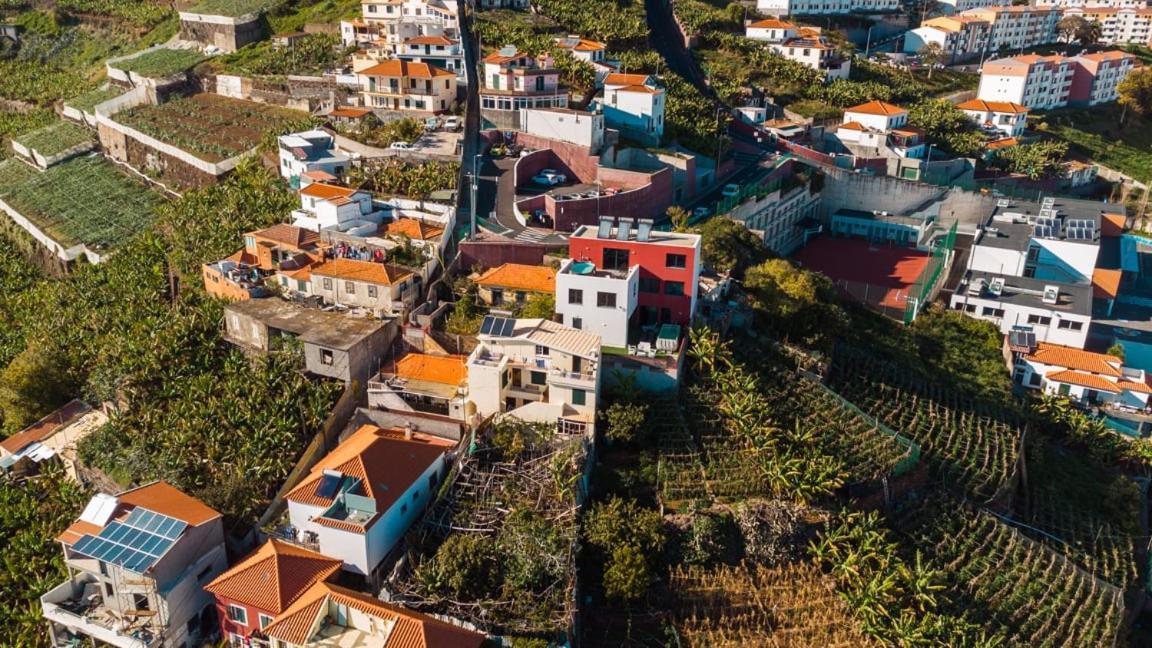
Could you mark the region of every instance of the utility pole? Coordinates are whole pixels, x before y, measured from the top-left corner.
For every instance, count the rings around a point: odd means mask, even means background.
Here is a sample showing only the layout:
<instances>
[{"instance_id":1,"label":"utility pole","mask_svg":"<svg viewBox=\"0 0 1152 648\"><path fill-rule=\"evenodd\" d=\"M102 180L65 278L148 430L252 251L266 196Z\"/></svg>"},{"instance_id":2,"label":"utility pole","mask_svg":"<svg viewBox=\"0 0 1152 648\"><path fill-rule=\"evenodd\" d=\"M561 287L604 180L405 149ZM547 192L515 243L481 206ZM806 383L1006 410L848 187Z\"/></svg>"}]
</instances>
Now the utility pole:
<instances>
[{"instance_id":1,"label":"utility pole","mask_svg":"<svg viewBox=\"0 0 1152 648\"><path fill-rule=\"evenodd\" d=\"M469 240L475 240L477 232L477 196L479 179L478 172L478 162L481 156L480 152L473 155L473 169L471 181L471 195L470 206L471 210L470 229Z\"/></svg>"}]
</instances>

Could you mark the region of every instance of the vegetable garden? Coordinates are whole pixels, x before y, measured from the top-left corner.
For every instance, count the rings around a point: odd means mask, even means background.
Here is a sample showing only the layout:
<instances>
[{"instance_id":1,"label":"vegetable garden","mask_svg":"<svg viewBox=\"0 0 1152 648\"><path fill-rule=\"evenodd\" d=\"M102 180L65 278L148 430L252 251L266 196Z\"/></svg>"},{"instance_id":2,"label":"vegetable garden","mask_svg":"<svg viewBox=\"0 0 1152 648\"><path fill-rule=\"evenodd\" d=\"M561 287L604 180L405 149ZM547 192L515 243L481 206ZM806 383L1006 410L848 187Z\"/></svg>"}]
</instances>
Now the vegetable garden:
<instances>
[{"instance_id":1,"label":"vegetable garden","mask_svg":"<svg viewBox=\"0 0 1152 648\"><path fill-rule=\"evenodd\" d=\"M1014 489L1023 432L1014 418L1004 412L956 395L955 391L922 381L895 367L873 359L860 352L841 347L836 353L828 378L829 386L867 412L918 443L936 466L942 479L979 501L1006 503Z\"/></svg>"},{"instance_id":2,"label":"vegetable garden","mask_svg":"<svg viewBox=\"0 0 1152 648\"><path fill-rule=\"evenodd\" d=\"M104 88L100 88L83 93L70 99L64 101L65 106L71 107L86 113L92 114L96 106L104 102L119 96L125 92L125 90L110 86Z\"/></svg>"},{"instance_id":3,"label":"vegetable garden","mask_svg":"<svg viewBox=\"0 0 1152 648\"><path fill-rule=\"evenodd\" d=\"M16 142L45 157L51 157L82 145L94 142L96 137L91 130L68 121L59 121L51 125L14 138Z\"/></svg>"},{"instance_id":4,"label":"vegetable garden","mask_svg":"<svg viewBox=\"0 0 1152 648\"><path fill-rule=\"evenodd\" d=\"M92 246L114 246L146 228L152 222L156 208L163 202L162 198L97 154L66 161L41 172L17 160L0 161L0 198L26 217L57 241L66 246L82 243Z\"/></svg>"},{"instance_id":5,"label":"vegetable garden","mask_svg":"<svg viewBox=\"0 0 1152 648\"><path fill-rule=\"evenodd\" d=\"M266 133L307 119L307 113L210 94L202 93L169 101L159 105L142 105L117 114L115 120L144 134L187 151L210 162L219 162L250 151L260 143Z\"/></svg>"},{"instance_id":6,"label":"vegetable garden","mask_svg":"<svg viewBox=\"0 0 1152 648\"><path fill-rule=\"evenodd\" d=\"M195 49L182 49L161 48L149 51L136 56L110 64L113 68L150 78L165 78L188 70L207 59L208 58Z\"/></svg>"}]
</instances>

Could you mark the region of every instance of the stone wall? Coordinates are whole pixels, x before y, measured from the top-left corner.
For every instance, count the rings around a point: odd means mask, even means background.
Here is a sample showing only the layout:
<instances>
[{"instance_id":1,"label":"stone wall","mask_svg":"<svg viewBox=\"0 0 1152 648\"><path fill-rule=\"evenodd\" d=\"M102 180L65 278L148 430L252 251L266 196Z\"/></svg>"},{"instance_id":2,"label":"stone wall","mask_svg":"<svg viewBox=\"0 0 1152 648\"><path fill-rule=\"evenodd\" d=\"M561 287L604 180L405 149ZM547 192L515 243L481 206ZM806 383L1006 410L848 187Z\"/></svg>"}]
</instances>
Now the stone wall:
<instances>
[{"instance_id":1,"label":"stone wall","mask_svg":"<svg viewBox=\"0 0 1152 648\"><path fill-rule=\"evenodd\" d=\"M180 38L219 48L226 52L234 52L245 45L265 39L270 31L266 19L261 15L253 15L236 18L190 14L181 12L180 17Z\"/></svg>"},{"instance_id":2,"label":"stone wall","mask_svg":"<svg viewBox=\"0 0 1152 648\"><path fill-rule=\"evenodd\" d=\"M826 170L824 185L822 189L821 216L826 220L835 212L841 209L856 209L866 211L885 211L901 214L914 212L934 203L939 203L939 222L946 225L955 220L959 222L959 232L973 233L979 224L984 224L995 207L997 199L992 196L950 188L908 181L886 176L871 176L858 174L845 170Z\"/></svg>"},{"instance_id":3,"label":"stone wall","mask_svg":"<svg viewBox=\"0 0 1152 648\"><path fill-rule=\"evenodd\" d=\"M151 147L104 123L98 123L99 139L105 150L113 159L127 164L145 174L155 178L167 186L184 189L194 189L212 185L218 180L218 176L202 170L178 158Z\"/></svg>"}]
</instances>

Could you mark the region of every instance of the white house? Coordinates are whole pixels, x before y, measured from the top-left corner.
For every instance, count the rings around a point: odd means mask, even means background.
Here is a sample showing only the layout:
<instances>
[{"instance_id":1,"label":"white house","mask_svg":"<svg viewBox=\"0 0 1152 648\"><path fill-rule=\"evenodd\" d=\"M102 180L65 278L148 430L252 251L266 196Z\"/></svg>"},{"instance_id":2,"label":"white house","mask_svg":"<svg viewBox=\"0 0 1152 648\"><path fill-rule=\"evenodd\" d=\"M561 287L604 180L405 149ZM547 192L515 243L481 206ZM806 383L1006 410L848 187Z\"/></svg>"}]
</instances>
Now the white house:
<instances>
[{"instance_id":1,"label":"white house","mask_svg":"<svg viewBox=\"0 0 1152 648\"><path fill-rule=\"evenodd\" d=\"M317 463L306 478L286 495L289 516L297 541L327 556L343 560L345 570L375 580L377 567L432 500L447 471L448 454L455 444L448 440L407 430L387 429L365 424Z\"/></svg>"},{"instance_id":2,"label":"white house","mask_svg":"<svg viewBox=\"0 0 1152 648\"><path fill-rule=\"evenodd\" d=\"M638 306L640 265L634 265L624 270L611 270L597 267L591 262L564 260L556 276L556 294L555 309L562 321L568 322L575 328L599 335L603 344L625 349L629 343L630 324Z\"/></svg>"},{"instance_id":3,"label":"white house","mask_svg":"<svg viewBox=\"0 0 1152 648\"><path fill-rule=\"evenodd\" d=\"M539 403L569 406L584 414L594 415L599 400L600 378L599 371L601 340L598 335L543 319L509 319L489 316L483 321L479 336L479 343L468 359L468 395L478 414L484 417L505 412L515 415L519 408Z\"/></svg>"},{"instance_id":4,"label":"white house","mask_svg":"<svg viewBox=\"0 0 1152 648\"><path fill-rule=\"evenodd\" d=\"M881 131L889 131L907 124L909 114L907 110L889 103L878 100L874 100L866 103L845 109L842 120L843 124L855 122L866 128Z\"/></svg>"},{"instance_id":5,"label":"white house","mask_svg":"<svg viewBox=\"0 0 1152 648\"><path fill-rule=\"evenodd\" d=\"M972 121L982 128L999 131L1005 137L1018 137L1024 133L1029 109L1025 106L1013 102L987 101L980 99L973 99L956 105L958 109L965 113Z\"/></svg>"},{"instance_id":6,"label":"white house","mask_svg":"<svg viewBox=\"0 0 1152 648\"><path fill-rule=\"evenodd\" d=\"M198 645L207 638L201 632L215 616L214 599L202 587L228 567L221 514L164 482L156 482L115 495L96 493L75 522L55 539L62 545L68 579L39 597L53 646L98 642L120 648L150 648L154 646Z\"/></svg>"},{"instance_id":7,"label":"white house","mask_svg":"<svg viewBox=\"0 0 1152 648\"><path fill-rule=\"evenodd\" d=\"M885 157L919 159L924 157L927 147L922 130L908 125L908 111L900 107L878 100L845 109L841 124L829 135L854 154L869 157Z\"/></svg>"},{"instance_id":8,"label":"white house","mask_svg":"<svg viewBox=\"0 0 1152 648\"><path fill-rule=\"evenodd\" d=\"M1025 277L996 275L989 273L969 271L952 297L950 307L975 318L990 321L1005 335L1019 327L1032 327L1039 340L1080 348L1084 347L1092 317L1092 285L1062 284Z\"/></svg>"},{"instance_id":9,"label":"white house","mask_svg":"<svg viewBox=\"0 0 1152 648\"><path fill-rule=\"evenodd\" d=\"M405 269L378 261L347 258L333 258L301 269L281 271L277 275L277 281L285 291L295 292L305 296L318 296L325 304L366 309L381 317L402 315L413 307L417 298L419 283L413 273Z\"/></svg>"},{"instance_id":10,"label":"white house","mask_svg":"<svg viewBox=\"0 0 1152 648\"><path fill-rule=\"evenodd\" d=\"M774 18L761 20L748 22L745 27L745 36L750 39L763 41L771 43L778 43L800 36L800 28L794 23Z\"/></svg>"},{"instance_id":11,"label":"white house","mask_svg":"<svg viewBox=\"0 0 1152 648\"><path fill-rule=\"evenodd\" d=\"M771 49L785 58L799 63L824 75L827 80L845 79L849 77L851 63L850 59L844 56L821 36L814 37L792 38L777 44L770 44Z\"/></svg>"},{"instance_id":12,"label":"white house","mask_svg":"<svg viewBox=\"0 0 1152 648\"><path fill-rule=\"evenodd\" d=\"M465 79L463 50L459 39L449 37L442 35L422 35L404 39L395 49L395 58L413 63L424 63L436 68L450 71L456 73L458 82Z\"/></svg>"},{"instance_id":13,"label":"white house","mask_svg":"<svg viewBox=\"0 0 1152 648\"><path fill-rule=\"evenodd\" d=\"M385 212L375 204L371 193L330 184L320 183L306 184L300 191L301 207L293 212L294 225L299 228L315 231L334 229L344 232L356 230L360 228L370 228L373 232L384 220Z\"/></svg>"},{"instance_id":14,"label":"white house","mask_svg":"<svg viewBox=\"0 0 1152 648\"><path fill-rule=\"evenodd\" d=\"M658 144L662 138L664 130L665 102L665 92L649 74L608 74L604 81L603 95L599 102L608 126L620 130L623 135L651 145Z\"/></svg>"},{"instance_id":15,"label":"white house","mask_svg":"<svg viewBox=\"0 0 1152 648\"><path fill-rule=\"evenodd\" d=\"M565 108L540 108L534 109L526 108L521 110L520 131L549 139L571 143L586 147L593 153L599 152L605 140L605 114Z\"/></svg>"},{"instance_id":16,"label":"white house","mask_svg":"<svg viewBox=\"0 0 1152 648\"><path fill-rule=\"evenodd\" d=\"M424 116L447 112L456 100L457 73L426 63L418 63L397 57L360 70L355 73L364 105L383 111L415 113Z\"/></svg>"},{"instance_id":17,"label":"white house","mask_svg":"<svg viewBox=\"0 0 1152 648\"><path fill-rule=\"evenodd\" d=\"M279 168L281 176L292 182L299 183L301 175L311 172L322 172L338 178L343 177L350 164L350 157L343 152L336 150L333 136L322 130L311 130L278 137Z\"/></svg>"},{"instance_id":18,"label":"white house","mask_svg":"<svg viewBox=\"0 0 1152 648\"><path fill-rule=\"evenodd\" d=\"M1071 347L1041 342L1028 352L1017 355L1013 368L1013 378L1019 384L1048 394L1066 396L1081 405L1100 405L1109 403L1141 410L1147 408L1152 388L1148 382L1148 375L1143 369L1124 367L1121 359L1111 355L1091 352Z\"/></svg>"},{"instance_id":19,"label":"white house","mask_svg":"<svg viewBox=\"0 0 1152 648\"><path fill-rule=\"evenodd\" d=\"M602 63L606 61L607 44L601 42L585 39L575 35L569 35L564 37L558 37L554 39L557 47L568 52L578 60L590 63Z\"/></svg>"}]
</instances>

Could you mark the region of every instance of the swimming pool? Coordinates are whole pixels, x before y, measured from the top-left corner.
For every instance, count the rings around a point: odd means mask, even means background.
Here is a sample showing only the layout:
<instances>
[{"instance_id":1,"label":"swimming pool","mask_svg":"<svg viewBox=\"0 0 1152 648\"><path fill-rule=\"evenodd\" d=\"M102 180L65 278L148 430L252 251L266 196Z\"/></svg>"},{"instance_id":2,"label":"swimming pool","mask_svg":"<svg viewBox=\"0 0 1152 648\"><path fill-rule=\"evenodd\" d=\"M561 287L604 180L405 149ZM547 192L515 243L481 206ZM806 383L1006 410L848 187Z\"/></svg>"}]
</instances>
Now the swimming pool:
<instances>
[{"instance_id":1,"label":"swimming pool","mask_svg":"<svg viewBox=\"0 0 1152 648\"><path fill-rule=\"evenodd\" d=\"M1140 426L1138 422L1129 421L1124 419L1116 418L1107 414L1103 414L1104 420L1106 426L1115 431L1126 436L1137 438L1141 437Z\"/></svg>"}]
</instances>

